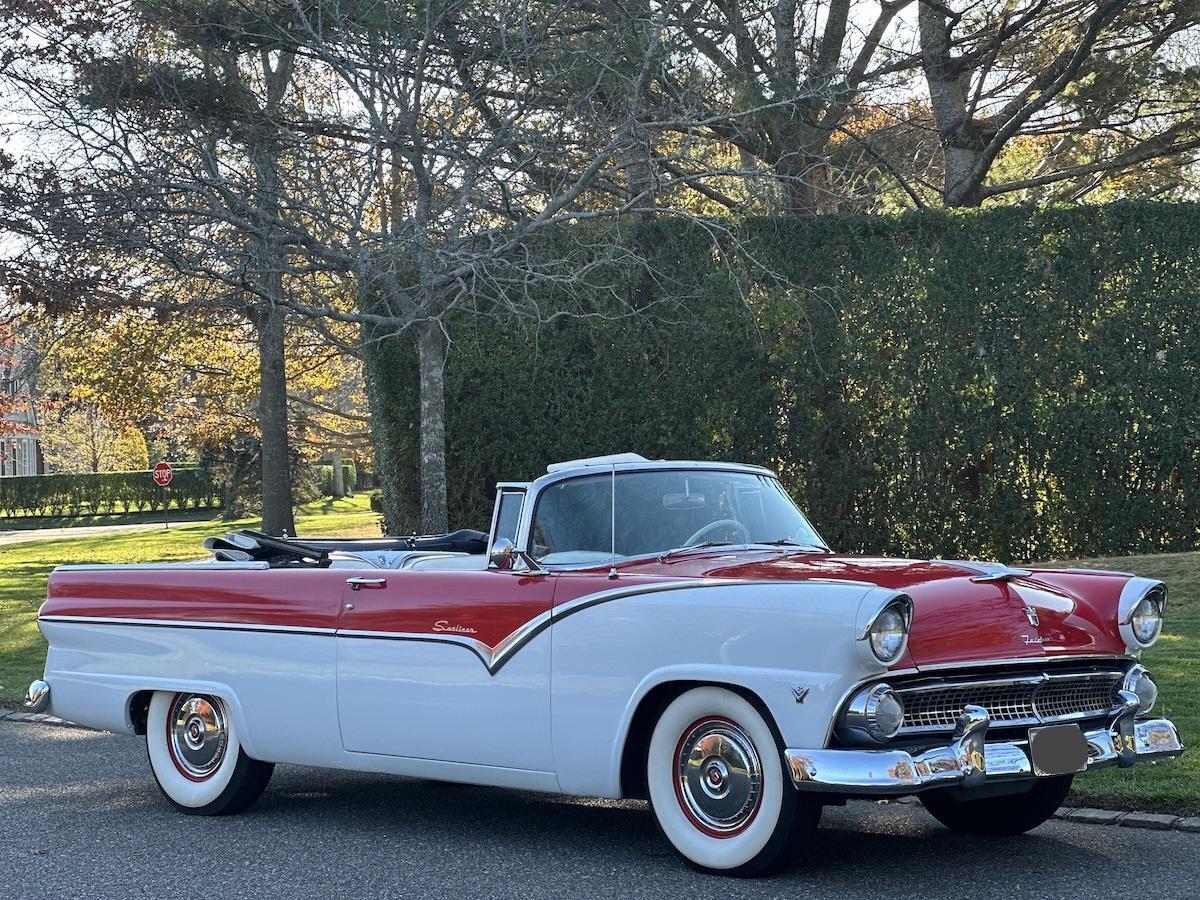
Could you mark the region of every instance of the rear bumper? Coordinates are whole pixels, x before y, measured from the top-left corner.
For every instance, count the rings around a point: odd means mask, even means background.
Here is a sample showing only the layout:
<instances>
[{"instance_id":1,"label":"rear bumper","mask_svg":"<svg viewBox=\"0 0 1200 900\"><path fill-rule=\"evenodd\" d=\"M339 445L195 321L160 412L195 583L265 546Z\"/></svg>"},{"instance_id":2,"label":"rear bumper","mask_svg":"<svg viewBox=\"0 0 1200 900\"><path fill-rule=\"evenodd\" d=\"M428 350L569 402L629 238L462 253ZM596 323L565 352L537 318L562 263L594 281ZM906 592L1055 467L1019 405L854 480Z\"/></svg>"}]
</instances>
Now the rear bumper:
<instances>
[{"instance_id":1,"label":"rear bumper","mask_svg":"<svg viewBox=\"0 0 1200 900\"><path fill-rule=\"evenodd\" d=\"M988 715L982 707L968 706L963 712L950 744L915 755L901 750L860 750L854 749L788 750L784 753L796 789L839 794L908 794L939 787L979 787L986 783L1036 778L1026 742L986 742ZM1122 767L1179 756L1184 750L1176 728L1168 719L1136 720L1137 709L1129 706L1107 727L1084 732L1089 747L1085 771L1116 765Z\"/></svg>"}]
</instances>

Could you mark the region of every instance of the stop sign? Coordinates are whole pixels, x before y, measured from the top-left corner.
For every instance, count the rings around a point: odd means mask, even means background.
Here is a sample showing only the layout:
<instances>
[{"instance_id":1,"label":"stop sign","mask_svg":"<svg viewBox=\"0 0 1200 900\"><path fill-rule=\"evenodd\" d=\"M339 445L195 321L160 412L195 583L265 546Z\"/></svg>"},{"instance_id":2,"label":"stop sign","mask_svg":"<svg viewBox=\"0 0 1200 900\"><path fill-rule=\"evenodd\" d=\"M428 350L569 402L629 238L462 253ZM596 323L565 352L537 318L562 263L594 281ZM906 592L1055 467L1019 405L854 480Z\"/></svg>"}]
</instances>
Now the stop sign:
<instances>
[{"instance_id":1,"label":"stop sign","mask_svg":"<svg viewBox=\"0 0 1200 900\"><path fill-rule=\"evenodd\" d=\"M161 487L165 487L169 485L173 478L173 472L171 467L166 461L161 461L153 468L152 473L154 482Z\"/></svg>"}]
</instances>

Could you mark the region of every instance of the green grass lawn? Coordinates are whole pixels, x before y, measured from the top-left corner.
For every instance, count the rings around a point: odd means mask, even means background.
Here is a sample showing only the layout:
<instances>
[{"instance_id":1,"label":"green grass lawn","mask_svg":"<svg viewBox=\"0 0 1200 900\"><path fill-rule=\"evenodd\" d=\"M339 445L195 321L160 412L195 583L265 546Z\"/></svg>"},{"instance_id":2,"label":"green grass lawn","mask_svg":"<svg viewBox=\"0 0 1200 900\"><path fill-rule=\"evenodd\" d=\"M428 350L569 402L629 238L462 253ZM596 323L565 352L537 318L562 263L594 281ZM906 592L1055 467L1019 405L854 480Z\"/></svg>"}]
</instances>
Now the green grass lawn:
<instances>
[{"instance_id":1,"label":"green grass lawn","mask_svg":"<svg viewBox=\"0 0 1200 900\"><path fill-rule=\"evenodd\" d=\"M1079 777L1070 803L1108 808L1149 810L1195 815L1200 814L1200 552L1073 561L1082 567L1118 569L1164 580L1171 591L1163 637L1144 659L1160 685L1160 701L1155 713L1171 718L1181 730L1186 746L1198 748L1177 760L1125 770L1108 770ZM36 610L44 598L47 575L54 566L65 562L122 563L195 558L203 555L200 544L205 536L238 527L254 527L254 519L235 523L203 522L160 532L130 533L0 546L0 702L12 703L23 695L27 684L41 674L46 647L35 625ZM299 534L337 534L371 536L378 534L378 516L369 509L367 496L315 503L298 510L297 527Z\"/></svg>"},{"instance_id":2,"label":"green grass lawn","mask_svg":"<svg viewBox=\"0 0 1200 900\"><path fill-rule=\"evenodd\" d=\"M127 563L191 559L207 556L201 542L207 536L241 528L257 528L260 523L256 518L227 522L209 520L161 531L131 532L31 542L0 547L0 703L12 704L22 698L30 681L41 675L45 657L45 643L36 626L36 611L44 599L48 574L57 565L65 563ZM302 535L379 536L378 514L370 510L366 493L341 500L323 500L298 508L296 516L297 532Z\"/></svg>"}]
</instances>

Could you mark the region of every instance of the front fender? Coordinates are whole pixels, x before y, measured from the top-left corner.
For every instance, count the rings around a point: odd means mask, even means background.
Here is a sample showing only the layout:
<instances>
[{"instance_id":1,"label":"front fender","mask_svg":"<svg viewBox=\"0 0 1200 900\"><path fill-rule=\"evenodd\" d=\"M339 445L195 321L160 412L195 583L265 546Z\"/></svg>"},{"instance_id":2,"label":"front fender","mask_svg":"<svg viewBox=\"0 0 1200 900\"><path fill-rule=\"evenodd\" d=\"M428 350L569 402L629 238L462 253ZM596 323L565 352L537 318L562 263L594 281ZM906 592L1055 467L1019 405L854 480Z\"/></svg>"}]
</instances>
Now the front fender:
<instances>
[{"instance_id":1,"label":"front fender","mask_svg":"<svg viewBox=\"0 0 1200 900\"><path fill-rule=\"evenodd\" d=\"M552 625L553 655L552 699L555 766L564 792L619 797L622 753L640 703L657 687L669 682L699 682L730 685L753 693L769 709L786 747L824 747L837 709L852 687L887 670L863 659L859 639L864 611L880 604L880 588L849 582L775 582L718 585L640 594L590 608Z\"/></svg>"}]
</instances>

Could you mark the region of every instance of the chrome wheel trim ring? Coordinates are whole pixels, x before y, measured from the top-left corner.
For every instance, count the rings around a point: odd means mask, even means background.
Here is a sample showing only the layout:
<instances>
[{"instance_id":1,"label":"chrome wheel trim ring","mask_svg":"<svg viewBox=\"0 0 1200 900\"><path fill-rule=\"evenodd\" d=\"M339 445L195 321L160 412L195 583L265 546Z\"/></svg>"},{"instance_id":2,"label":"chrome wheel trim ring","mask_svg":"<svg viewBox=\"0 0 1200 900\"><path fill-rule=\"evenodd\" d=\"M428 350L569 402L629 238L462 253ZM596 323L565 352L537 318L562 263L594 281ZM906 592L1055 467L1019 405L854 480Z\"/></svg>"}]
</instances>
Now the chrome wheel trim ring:
<instances>
[{"instance_id":1,"label":"chrome wheel trim ring","mask_svg":"<svg viewBox=\"0 0 1200 900\"><path fill-rule=\"evenodd\" d=\"M200 695L180 694L174 699L167 718L167 731L168 747L173 762L182 774L192 780L205 780L219 768L225 757L229 742L228 716L223 703L217 698Z\"/></svg>"},{"instance_id":2,"label":"chrome wheel trim ring","mask_svg":"<svg viewBox=\"0 0 1200 900\"><path fill-rule=\"evenodd\" d=\"M699 721L691 726L680 742L677 755L678 768L677 775L678 796L685 811L696 825L715 836L730 837L746 829L755 816L761 803L763 778L760 760L753 742L744 730L729 720L710 718Z\"/></svg>"}]
</instances>

